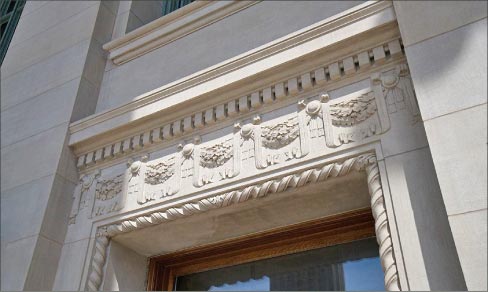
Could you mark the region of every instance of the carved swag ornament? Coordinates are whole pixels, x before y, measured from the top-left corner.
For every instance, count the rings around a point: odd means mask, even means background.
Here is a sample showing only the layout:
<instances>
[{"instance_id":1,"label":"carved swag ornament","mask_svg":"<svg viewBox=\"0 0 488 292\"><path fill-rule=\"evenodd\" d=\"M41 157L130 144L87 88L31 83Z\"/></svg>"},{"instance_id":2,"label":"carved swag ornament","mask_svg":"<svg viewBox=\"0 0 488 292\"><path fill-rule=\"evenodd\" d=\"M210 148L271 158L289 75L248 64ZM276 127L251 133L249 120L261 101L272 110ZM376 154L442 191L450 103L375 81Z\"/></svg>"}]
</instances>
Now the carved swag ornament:
<instances>
[{"instance_id":1,"label":"carved swag ornament","mask_svg":"<svg viewBox=\"0 0 488 292\"><path fill-rule=\"evenodd\" d=\"M262 124L261 118L258 114L249 123L236 123L232 134L213 141L209 141L202 144L199 136L179 145L176 153L167 157L147 162L147 157L129 163L127 186L127 193L137 197L137 203L142 204L176 194L182 190L189 190L239 176L242 167L254 167L259 171L272 165L286 162L292 159L301 159L313 151L320 154L322 147L335 148L348 143L359 142L369 137L382 134L390 129L389 114L405 105L414 116L418 116L418 110L408 74L407 65L398 65L395 69L379 74L374 74L371 79L371 87L331 101L327 92L315 100L302 100L298 102L298 111L294 114ZM98 182L93 217L121 208L115 199L121 191L122 177L118 176L114 179ZM91 183L87 182L80 182L78 195L81 199ZM79 207L74 207L70 218L74 218ZM75 205L81 206L78 200ZM109 207L108 201L112 202Z\"/></svg>"}]
</instances>

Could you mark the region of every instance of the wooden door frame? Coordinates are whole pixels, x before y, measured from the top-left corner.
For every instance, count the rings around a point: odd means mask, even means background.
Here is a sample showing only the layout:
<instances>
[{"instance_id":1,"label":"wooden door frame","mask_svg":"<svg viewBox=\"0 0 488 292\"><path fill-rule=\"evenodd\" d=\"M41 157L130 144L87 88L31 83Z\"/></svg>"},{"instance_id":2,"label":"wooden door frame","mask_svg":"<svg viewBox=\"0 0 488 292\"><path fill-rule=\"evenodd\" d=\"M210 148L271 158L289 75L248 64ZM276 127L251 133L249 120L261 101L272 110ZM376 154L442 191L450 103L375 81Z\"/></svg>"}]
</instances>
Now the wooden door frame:
<instances>
[{"instance_id":1,"label":"wooden door frame","mask_svg":"<svg viewBox=\"0 0 488 292\"><path fill-rule=\"evenodd\" d=\"M278 256L345 243L375 236L374 221L370 208L364 208L301 223L291 225L253 234L199 247L192 248L150 258L149 263L147 286L147 291L158 290L173 291L174 281L176 277L235 265Z\"/></svg>"}]
</instances>

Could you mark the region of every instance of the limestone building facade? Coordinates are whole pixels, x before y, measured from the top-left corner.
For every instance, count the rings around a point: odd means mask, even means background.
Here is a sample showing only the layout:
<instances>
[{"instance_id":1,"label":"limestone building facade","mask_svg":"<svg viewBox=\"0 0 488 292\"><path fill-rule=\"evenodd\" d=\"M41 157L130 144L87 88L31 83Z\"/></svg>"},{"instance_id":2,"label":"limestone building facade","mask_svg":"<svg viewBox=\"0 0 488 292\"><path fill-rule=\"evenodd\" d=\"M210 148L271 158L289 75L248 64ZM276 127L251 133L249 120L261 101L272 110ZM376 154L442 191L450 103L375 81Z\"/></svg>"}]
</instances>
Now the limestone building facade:
<instances>
[{"instance_id":1,"label":"limestone building facade","mask_svg":"<svg viewBox=\"0 0 488 292\"><path fill-rule=\"evenodd\" d=\"M1 68L1 290L125 290L170 289L192 272L210 271L211 254L183 266L183 260L213 245L222 251L229 242L251 242L222 255L213 268L232 268L239 253L286 228L286 244L301 252L338 247L350 252L359 239L372 238L385 290L487 290L487 5L485 1L194 1L183 1L162 17L165 1L27 1ZM321 236L293 241L289 234L313 230L299 226L322 219ZM341 281L348 277L345 268L335 263L326 268ZM273 287L290 288L283 278L272 278ZM348 283L331 282L328 289L346 290ZM159 269L161 258L173 260L172 264ZM254 259L274 259L272 251ZM239 259L239 265L253 261Z\"/></svg>"}]
</instances>

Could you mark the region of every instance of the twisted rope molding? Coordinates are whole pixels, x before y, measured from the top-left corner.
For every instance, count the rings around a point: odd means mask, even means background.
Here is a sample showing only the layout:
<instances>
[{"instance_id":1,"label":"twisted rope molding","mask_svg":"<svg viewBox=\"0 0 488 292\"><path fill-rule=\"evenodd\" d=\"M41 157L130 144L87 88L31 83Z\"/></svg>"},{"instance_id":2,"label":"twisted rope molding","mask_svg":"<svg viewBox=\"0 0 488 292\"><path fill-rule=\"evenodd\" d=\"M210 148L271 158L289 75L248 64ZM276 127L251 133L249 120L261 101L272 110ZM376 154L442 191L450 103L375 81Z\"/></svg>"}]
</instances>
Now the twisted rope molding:
<instances>
[{"instance_id":1,"label":"twisted rope molding","mask_svg":"<svg viewBox=\"0 0 488 292\"><path fill-rule=\"evenodd\" d=\"M99 227L96 234L95 249L91 262L87 286L89 291L99 291L103 278L103 270L106 258L106 252L110 238L116 235L156 225L179 218L205 212L212 209L220 208L254 199L265 197L271 194L283 192L289 189L301 187L308 184L324 181L330 178L344 176L353 171L366 171L368 179L368 186L371 197L372 210L375 221L375 230L380 248L380 256L382 268L385 274L385 288L390 291L396 291L400 290L396 265L383 195L375 154L365 154L338 162L325 165L319 168L310 169L255 185L249 186L241 190L235 190L193 202L188 203L161 211L127 220L106 226Z\"/></svg>"}]
</instances>

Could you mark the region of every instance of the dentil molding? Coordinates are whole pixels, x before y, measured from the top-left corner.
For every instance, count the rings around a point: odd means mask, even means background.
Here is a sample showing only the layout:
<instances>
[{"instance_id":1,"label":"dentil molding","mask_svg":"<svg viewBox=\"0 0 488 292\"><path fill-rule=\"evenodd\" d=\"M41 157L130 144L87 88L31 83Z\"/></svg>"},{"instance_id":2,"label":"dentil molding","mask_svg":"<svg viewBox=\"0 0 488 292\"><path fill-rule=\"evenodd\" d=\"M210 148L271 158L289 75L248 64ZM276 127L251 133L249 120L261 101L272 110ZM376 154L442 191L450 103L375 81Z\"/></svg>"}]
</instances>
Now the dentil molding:
<instances>
[{"instance_id":1,"label":"dentil molding","mask_svg":"<svg viewBox=\"0 0 488 292\"><path fill-rule=\"evenodd\" d=\"M339 87L346 81L358 77L369 68L380 68L383 63L404 58L393 9L390 2L378 1L364 3L337 15L228 60L134 98L131 102L72 123L70 127L70 145L78 156L93 154L96 162L120 155L118 146L122 144L126 151L136 151L145 144L158 143L158 138L165 140L210 126L231 116L244 114L255 109L261 105L274 103L318 86ZM151 131L162 127L160 135L152 135ZM94 162L89 158L87 162L80 160L81 166ZM256 82L245 82L252 77ZM143 132L142 141L137 141ZM249 102L249 106L240 107Z\"/></svg>"},{"instance_id":2,"label":"dentil molding","mask_svg":"<svg viewBox=\"0 0 488 292\"><path fill-rule=\"evenodd\" d=\"M172 122L150 128L122 140L114 141L104 146L93 149L93 144L89 145L91 151L78 155L78 167L82 170L101 166L122 157L143 151L148 148L158 147L181 137L214 125L259 111L265 110L269 107L287 103L295 96L316 90L332 83L338 82L366 70L374 68L373 63L387 65L403 59L403 52L401 46L400 39L395 39L378 47L346 58L342 61L325 66L291 77L286 80L247 94L237 99L213 105L209 108L191 115L182 117ZM347 108L352 108L357 112L365 103L368 98L370 108L360 112L371 114L375 105L371 102L374 98L372 91L364 96L356 103L332 105L332 112L326 114L332 120L326 121L337 126L344 122L343 126L357 124L368 117L358 116L347 122ZM389 86L383 81L383 86L393 89L397 88L398 84L393 81ZM395 101L394 97L390 102L390 109ZM265 128L264 133L274 134ZM264 143L269 138L265 134ZM385 110L386 106L382 106L380 110ZM345 137L338 138L344 140L349 138ZM352 140L359 139L356 137L351 137ZM335 140L334 144L342 143Z\"/></svg>"}]
</instances>

